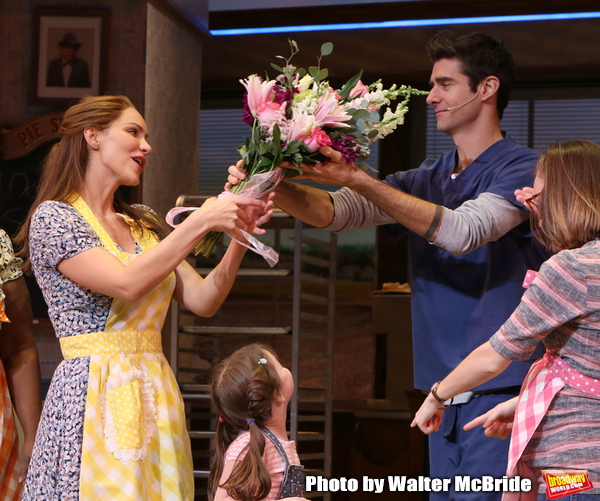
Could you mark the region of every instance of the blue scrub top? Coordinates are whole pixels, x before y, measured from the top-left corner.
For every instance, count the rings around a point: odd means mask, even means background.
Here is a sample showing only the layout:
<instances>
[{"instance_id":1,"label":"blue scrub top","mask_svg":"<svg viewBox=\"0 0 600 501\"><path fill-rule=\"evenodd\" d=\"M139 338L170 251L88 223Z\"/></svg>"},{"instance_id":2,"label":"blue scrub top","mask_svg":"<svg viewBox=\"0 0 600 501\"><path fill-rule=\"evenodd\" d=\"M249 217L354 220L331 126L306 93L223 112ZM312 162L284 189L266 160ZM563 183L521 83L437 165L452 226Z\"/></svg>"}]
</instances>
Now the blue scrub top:
<instances>
[{"instance_id":1,"label":"blue scrub top","mask_svg":"<svg viewBox=\"0 0 600 501\"><path fill-rule=\"evenodd\" d=\"M528 269L538 270L548 254L532 242L529 222L524 222L494 242L490 242L464 255L454 256L449 252L434 245L415 233L409 232L411 264L412 316L415 385L417 389L428 390L434 382L442 379L474 349L489 339L508 318L517 306L524 291L522 283ZM385 182L416 197L453 209L485 192L497 194L519 206L513 191L533 184L538 155L536 151L519 145L507 138L492 145L453 180L449 177L457 163L457 150L450 151L439 158L425 160L418 169L396 173L387 177ZM521 385L531 362L512 362L504 372L474 390L485 390ZM537 351L531 360L541 357Z\"/></svg>"}]
</instances>

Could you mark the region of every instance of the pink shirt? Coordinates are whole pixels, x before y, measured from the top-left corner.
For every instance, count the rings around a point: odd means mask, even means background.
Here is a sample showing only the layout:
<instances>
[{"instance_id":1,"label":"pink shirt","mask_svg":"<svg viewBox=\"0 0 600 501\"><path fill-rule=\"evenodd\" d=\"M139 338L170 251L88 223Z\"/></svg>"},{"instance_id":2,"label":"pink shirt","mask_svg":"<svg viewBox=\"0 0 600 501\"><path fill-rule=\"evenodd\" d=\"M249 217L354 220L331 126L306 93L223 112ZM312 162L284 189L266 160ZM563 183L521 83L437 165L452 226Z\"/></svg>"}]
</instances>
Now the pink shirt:
<instances>
[{"instance_id":1,"label":"pink shirt","mask_svg":"<svg viewBox=\"0 0 600 501\"><path fill-rule=\"evenodd\" d=\"M281 455L273 444L269 438L265 437L265 450L263 454L263 459L271 475L272 484L270 494L264 499L267 501L273 501L277 498L285 469L285 462ZM230 444L225 456L225 461L231 461L242 460L248 452L246 448L249 443L250 435L248 432L244 432ZM295 441L280 441L285 451L290 465L300 465L299 457L296 450Z\"/></svg>"}]
</instances>

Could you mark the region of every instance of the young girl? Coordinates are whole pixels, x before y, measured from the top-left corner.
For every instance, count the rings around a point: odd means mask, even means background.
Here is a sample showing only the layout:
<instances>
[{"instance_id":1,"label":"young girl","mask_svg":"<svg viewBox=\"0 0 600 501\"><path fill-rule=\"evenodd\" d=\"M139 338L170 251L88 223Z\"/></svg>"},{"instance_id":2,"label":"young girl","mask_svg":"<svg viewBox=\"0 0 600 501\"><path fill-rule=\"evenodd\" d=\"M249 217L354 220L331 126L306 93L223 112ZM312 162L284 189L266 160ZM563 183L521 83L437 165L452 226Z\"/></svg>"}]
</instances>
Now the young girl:
<instances>
[{"instance_id":1,"label":"young girl","mask_svg":"<svg viewBox=\"0 0 600 501\"><path fill-rule=\"evenodd\" d=\"M436 383L411 423L427 434L438 430L444 410L444 401L499 374L514 360L527 360L540 340L547 348L547 354L533 365L523 384L519 397L503 403L465 426L465 431L483 423L487 435L505 438L512 431L507 475L527 475L540 485L531 493L540 500L546 499L542 469L566 469L587 470L594 489L576 494L587 501L600 500L600 442L598 431L600 424L600 240L600 146L588 141L576 140L551 146L539 162L534 187L516 191L517 199L529 206L537 238L549 249L558 252L545 263L529 285L518 308L492 338L475 350L443 381Z\"/></svg>"},{"instance_id":2,"label":"young girl","mask_svg":"<svg viewBox=\"0 0 600 501\"><path fill-rule=\"evenodd\" d=\"M299 461L294 442L288 440L286 428L287 407L294 389L293 377L287 368L282 367L271 349L263 345L255 343L239 349L220 363L213 373L211 384L211 400L219 416L214 444L214 455L209 480L209 496L215 501L234 499L248 501L303 498L305 492L304 471Z\"/></svg>"}]
</instances>

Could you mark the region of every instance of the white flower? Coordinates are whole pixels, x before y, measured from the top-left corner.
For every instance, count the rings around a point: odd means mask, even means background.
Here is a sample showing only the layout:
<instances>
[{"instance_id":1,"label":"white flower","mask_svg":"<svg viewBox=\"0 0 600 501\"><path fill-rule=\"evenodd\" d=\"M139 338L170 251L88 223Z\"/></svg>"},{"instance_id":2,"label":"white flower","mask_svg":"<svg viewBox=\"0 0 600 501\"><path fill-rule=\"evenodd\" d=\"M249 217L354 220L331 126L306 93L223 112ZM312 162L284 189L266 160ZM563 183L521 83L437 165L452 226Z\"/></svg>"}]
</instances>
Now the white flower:
<instances>
[{"instance_id":1,"label":"white flower","mask_svg":"<svg viewBox=\"0 0 600 501\"><path fill-rule=\"evenodd\" d=\"M298 93L300 94L309 89L309 88L314 81L313 77L308 74L308 72L305 76L298 80L296 87L298 89Z\"/></svg>"}]
</instances>

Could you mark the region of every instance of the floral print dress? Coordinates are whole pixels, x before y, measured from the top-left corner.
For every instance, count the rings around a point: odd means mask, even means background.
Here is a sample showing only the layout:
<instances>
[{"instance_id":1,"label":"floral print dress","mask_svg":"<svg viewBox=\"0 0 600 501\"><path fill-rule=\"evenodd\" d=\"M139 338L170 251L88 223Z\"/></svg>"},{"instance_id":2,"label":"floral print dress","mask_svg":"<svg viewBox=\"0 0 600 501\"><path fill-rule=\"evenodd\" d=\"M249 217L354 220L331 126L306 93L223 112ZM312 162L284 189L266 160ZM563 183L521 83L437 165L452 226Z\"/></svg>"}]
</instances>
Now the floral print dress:
<instances>
[{"instance_id":1,"label":"floral print dress","mask_svg":"<svg viewBox=\"0 0 600 501\"><path fill-rule=\"evenodd\" d=\"M142 232L129 220L136 245L136 255L125 254L109 237L80 197L72 204L50 201L42 203L32 218L30 233L30 251L33 270L49 308L49 314L65 358L54 374L45 403L24 491L24 500L90 500L111 499L127 501L184 500L193 498L193 477L189 439L185 426L183 405L177 385L160 348L160 331L172 289L171 283L167 294L153 291L144 299L146 303L126 303L81 287L61 274L57 268L59 262L90 248L101 246L118 257L125 265L157 242L155 237L148 242L150 231ZM148 335L149 323L156 323ZM164 282L173 282L169 276ZM133 429L133 438L127 434Z\"/></svg>"}]
</instances>

